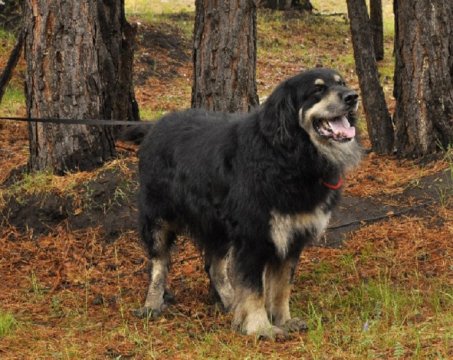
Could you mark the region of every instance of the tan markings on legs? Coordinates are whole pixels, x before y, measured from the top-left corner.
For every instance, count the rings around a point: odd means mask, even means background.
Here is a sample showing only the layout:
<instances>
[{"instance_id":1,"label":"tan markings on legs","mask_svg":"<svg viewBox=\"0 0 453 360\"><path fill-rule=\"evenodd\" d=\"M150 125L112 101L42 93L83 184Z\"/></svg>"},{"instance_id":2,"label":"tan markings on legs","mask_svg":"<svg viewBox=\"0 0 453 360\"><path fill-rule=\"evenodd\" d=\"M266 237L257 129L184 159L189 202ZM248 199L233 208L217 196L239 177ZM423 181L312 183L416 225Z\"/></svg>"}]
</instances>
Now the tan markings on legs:
<instances>
[{"instance_id":1,"label":"tan markings on legs","mask_svg":"<svg viewBox=\"0 0 453 360\"><path fill-rule=\"evenodd\" d=\"M145 303L145 307L154 310L160 311L164 302L164 294L166 279L168 272L168 259L156 259L151 260L151 278Z\"/></svg>"},{"instance_id":2,"label":"tan markings on legs","mask_svg":"<svg viewBox=\"0 0 453 360\"><path fill-rule=\"evenodd\" d=\"M164 223L154 234L154 247L160 250L156 251L161 255L151 259L151 277L147 295L145 302L145 307L155 311L160 311L164 302L164 294L170 259L170 250L168 247L167 240L169 228L168 224Z\"/></svg>"},{"instance_id":3,"label":"tan markings on legs","mask_svg":"<svg viewBox=\"0 0 453 360\"><path fill-rule=\"evenodd\" d=\"M263 296L247 288L242 287L240 288L236 288L236 294L234 310L233 326L242 332L248 335L256 334L257 335L264 335L272 332L272 326L268 318L264 305L264 300Z\"/></svg>"},{"instance_id":4,"label":"tan markings on legs","mask_svg":"<svg viewBox=\"0 0 453 360\"><path fill-rule=\"evenodd\" d=\"M226 310L230 310L231 306L233 305L234 295L234 290L228 277L229 254L228 256L220 259L216 257L213 257L209 270L209 274L212 282L215 288L221 299L223 305Z\"/></svg>"},{"instance_id":5,"label":"tan markings on legs","mask_svg":"<svg viewBox=\"0 0 453 360\"><path fill-rule=\"evenodd\" d=\"M283 264L274 267L268 266L265 272L265 297L266 309L273 324L277 326L281 326L291 319L289 307L289 301L291 290L291 278L294 265L294 261L289 260L285 260Z\"/></svg>"}]
</instances>

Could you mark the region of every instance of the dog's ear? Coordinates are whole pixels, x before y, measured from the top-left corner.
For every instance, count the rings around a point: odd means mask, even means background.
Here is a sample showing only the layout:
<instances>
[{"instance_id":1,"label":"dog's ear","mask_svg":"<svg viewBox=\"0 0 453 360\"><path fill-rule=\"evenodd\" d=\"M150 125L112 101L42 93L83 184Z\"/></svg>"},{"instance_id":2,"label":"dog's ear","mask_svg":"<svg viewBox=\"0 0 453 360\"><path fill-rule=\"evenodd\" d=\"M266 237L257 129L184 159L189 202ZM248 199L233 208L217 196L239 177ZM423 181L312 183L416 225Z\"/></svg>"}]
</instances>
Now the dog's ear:
<instances>
[{"instance_id":1,"label":"dog's ear","mask_svg":"<svg viewBox=\"0 0 453 360\"><path fill-rule=\"evenodd\" d=\"M261 112L260 125L261 130L265 136L271 140L273 144L280 144L284 145L289 143L292 138L298 120L297 119L298 116L294 99L295 95L293 89L287 83L283 83L270 95L264 104Z\"/></svg>"}]
</instances>

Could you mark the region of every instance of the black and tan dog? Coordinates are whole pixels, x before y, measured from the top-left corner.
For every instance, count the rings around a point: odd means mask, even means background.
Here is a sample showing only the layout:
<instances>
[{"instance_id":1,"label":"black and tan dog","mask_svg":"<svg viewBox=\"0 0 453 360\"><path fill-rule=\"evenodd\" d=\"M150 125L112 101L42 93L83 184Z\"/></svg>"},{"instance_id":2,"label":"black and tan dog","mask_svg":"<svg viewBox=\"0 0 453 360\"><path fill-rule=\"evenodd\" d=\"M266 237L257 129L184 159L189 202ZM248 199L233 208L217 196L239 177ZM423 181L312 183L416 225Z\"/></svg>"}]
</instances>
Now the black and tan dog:
<instances>
[{"instance_id":1,"label":"black and tan dog","mask_svg":"<svg viewBox=\"0 0 453 360\"><path fill-rule=\"evenodd\" d=\"M173 113L163 117L146 135L139 151L140 186L139 203L141 236L148 249L152 267L150 284L144 308L139 313L159 315L164 305L164 295L172 245L177 234L182 231L189 231L204 253L210 279L225 307L233 311L233 325L242 332L269 338L302 328L304 322L290 317L289 304L291 282L300 253L306 244L317 239L326 227L332 210L339 198L339 190L344 172L358 163L360 158L360 148L355 138L355 116L359 96L348 87L337 72L327 69L314 69L300 74L281 83L261 107L252 113L235 115L194 110Z\"/></svg>"}]
</instances>

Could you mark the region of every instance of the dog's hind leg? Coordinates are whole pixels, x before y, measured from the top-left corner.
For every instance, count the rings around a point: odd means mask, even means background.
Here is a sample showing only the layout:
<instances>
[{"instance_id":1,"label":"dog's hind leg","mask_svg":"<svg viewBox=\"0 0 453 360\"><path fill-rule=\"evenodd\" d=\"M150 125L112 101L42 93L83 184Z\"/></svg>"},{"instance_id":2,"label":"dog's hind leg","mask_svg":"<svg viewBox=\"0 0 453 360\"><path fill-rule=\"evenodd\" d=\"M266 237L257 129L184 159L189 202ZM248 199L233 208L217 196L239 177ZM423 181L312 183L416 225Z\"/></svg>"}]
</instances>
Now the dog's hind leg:
<instances>
[{"instance_id":1,"label":"dog's hind leg","mask_svg":"<svg viewBox=\"0 0 453 360\"><path fill-rule=\"evenodd\" d=\"M265 300L267 312L273 324L289 332L300 331L308 329L306 323L298 318L291 318L290 314L289 303L291 289L297 262L296 259L289 258L280 263L267 266L265 272Z\"/></svg>"},{"instance_id":2,"label":"dog's hind leg","mask_svg":"<svg viewBox=\"0 0 453 360\"><path fill-rule=\"evenodd\" d=\"M160 220L155 222L142 222L141 227L142 237L149 250L151 265L150 282L144 307L135 311L135 315L141 317L150 316L155 317L159 316L164 308L164 301L167 297L165 289L167 276L170 263L170 251L176 237L169 224L165 221Z\"/></svg>"}]
</instances>

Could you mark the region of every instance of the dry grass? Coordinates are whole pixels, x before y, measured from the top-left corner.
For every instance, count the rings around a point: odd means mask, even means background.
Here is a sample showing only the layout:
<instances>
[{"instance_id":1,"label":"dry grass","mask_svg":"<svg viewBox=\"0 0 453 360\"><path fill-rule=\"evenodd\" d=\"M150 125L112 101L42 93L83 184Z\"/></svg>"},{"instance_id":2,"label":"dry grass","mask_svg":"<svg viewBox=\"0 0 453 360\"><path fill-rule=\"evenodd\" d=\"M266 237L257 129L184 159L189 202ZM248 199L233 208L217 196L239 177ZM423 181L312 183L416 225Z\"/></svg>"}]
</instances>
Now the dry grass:
<instances>
[{"instance_id":1,"label":"dry grass","mask_svg":"<svg viewBox=\"0 0 453 360\"><path fill-rule=\"evenodd\" d=\"M393 156L379 156L372 152L364 158L359 168L347 177L346 193L349 195L368 197L380 195L388 195L401 193L409 186L415 186L420 178L438 173L449 168L450 164L447 159L442 159L422 166L415 160L411 160L399 159Z\"/></svg>"},{"instance_id":2,"label":"dry grass","mask_svg":"<svg viewBox=\"0 0 453 360\"><path fill-rule=\"evenodd\" d=\"M202 264L193 247L184 237L179 240L170 282L178 303L156 322L136 319L129 312L140 305L147 284L146 261L135 232L125 233L113 244L104 244L100 229L93 228L69 233L63 223L52 234L32 240L10 228L5 231L0 241L2 249L0 299L2 307L19 320L19 328L0 342L0 352L7 358L33 358L33 354L39 354L44 358L114 358L131 356L135 358L275 358L362 358L367 357L398 358L447 358L451 355L449 345L452 339L450 310L453 303L451 265L453 227L446 220L453 215L453 211L447 210L439 216L445 223L434 228L431 219L409 218L392 220L362 228L354 234L343 249L310 248L302 255L292 305L292 311L308 320L310 331L282 344L256 342L254 338L238 336L229 329L230 316L221 313L208 303L207 278L202 275Z\"/></svg>"}]
</instances>

